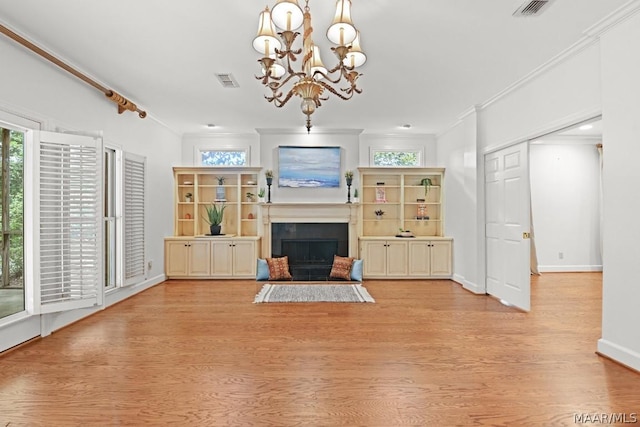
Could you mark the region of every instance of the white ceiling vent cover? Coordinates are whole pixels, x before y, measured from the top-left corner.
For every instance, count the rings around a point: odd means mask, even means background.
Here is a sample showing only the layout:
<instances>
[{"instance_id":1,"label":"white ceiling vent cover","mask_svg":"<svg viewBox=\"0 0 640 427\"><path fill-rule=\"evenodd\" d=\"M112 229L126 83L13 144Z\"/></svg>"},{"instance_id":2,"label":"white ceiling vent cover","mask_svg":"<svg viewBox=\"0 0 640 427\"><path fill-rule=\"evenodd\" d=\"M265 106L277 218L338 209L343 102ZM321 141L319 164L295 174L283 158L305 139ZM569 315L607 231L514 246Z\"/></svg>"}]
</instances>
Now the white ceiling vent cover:
<instances>
[{"instance_id":1,"label":"white ceiling vent cover","mask_svg":"<svg viewBox=\"0 0 640 427\"><path fill-rule=\"evenodd\" d=\"M236 88L240 86L231 73L217 73L216 76L224 88Z\"/></svg>"},{"instance_id":2,"label":"white ceiling vent cover","mask_svg":"<svg viewBox=\"0 0 640 427\"><path fill-rule=\"evenodd\" d=\"M528 17L537 16L544 12L553 1L554 0L528 0L517 9L513 14L513 16L520 17Z\"/></svg>"}]
</instances>

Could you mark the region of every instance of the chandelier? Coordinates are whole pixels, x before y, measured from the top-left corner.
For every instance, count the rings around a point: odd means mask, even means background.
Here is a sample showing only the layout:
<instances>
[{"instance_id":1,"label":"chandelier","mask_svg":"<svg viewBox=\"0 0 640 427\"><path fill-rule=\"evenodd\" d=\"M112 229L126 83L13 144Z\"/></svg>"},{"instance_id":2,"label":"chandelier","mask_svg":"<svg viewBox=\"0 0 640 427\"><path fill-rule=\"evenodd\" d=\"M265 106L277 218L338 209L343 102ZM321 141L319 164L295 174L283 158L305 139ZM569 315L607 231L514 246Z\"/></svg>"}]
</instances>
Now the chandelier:
<instances>
[{"instance_id":1,"label":"chandelier","mask_svg":"<svg viewBox=\"0 0 640 427\"><path fill-rule=\"evenodd\" d=\"M265 95L265 98L279 108L285 105L294 95L302 98L301 109L306 116L306 127L309 134L311 127L311 114L321 105L321 101L329 100L329 95L323 96L325 90L343 100L350 100L355 93L363 92L357 86L357 79L361 75L355 68L365 64L366 56L360 47L360 36L351 19L351 0L337 0L335 16L327 31L327 39L337 46L330 48L337 55L338 63L334 68L328 69L323 65L318 48L312 40L311 12L309 6L309 0L305 1L304 12L296 0L277 0L271 11L267 7L260 14L258 32L253 42L253 47L263 56L259 61L262 71L262 76L255 76L271 91L271 95ZM295 31L302 26L303 30L302 48L293 48L295 40L300 33ZM302 53L300 70L294 70L291 63L296 61ZM274 27L281 29L278 40Z\"/></svg>"}]
</instances>

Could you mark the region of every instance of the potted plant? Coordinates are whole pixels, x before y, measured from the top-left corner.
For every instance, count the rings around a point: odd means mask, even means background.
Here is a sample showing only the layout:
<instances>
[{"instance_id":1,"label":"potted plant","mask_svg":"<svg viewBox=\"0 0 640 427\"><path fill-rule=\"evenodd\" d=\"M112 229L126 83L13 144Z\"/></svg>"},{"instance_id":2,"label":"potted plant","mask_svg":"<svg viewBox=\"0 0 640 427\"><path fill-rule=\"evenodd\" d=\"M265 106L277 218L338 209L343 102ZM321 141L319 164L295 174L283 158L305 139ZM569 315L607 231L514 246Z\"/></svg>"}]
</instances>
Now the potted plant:
<instances>
[{"instance_id":1,"label":"potted plant","mask_svg":"<svg viewBox=\"0 0 640 427\"><path fill-rule=\"evenodd\" d=\"M356 189L354 190L353 201L355 203L359 203L359 196L358 189Z\"/></svg>"},{"instance_id":2,"label":"potted plant","mask_svg":"<svg viewBox=\"0 0 640 427\"><path fill-rule=\"evenodd\" d=\"M385 212L379 209L377 210L374 211L374 212L377 218L378 219L382 219L383 216Z\"/></svg>"},{"instance_id":3,"label":"potted plant","mask_svg":"<svg viewBox=\"0 0 640 427\"><path fill-rule=\"evenodd\" d=\"M193 197L192 193L188 192L185 195L185 201L189 203L191 203L193 201Z\"/></svg>"},{"instance_id":4,"label":"potted plant","mask_svg":"<svg viewBox=\"0 0 640 427\"><path fill-rule=\"evenodd\" d=\"M221 228L221 224L223 220L224 211L226 208L226 204L222 203L219 208L217 204L213 203L209 206L205 206L206 211L207 215L204 219L210 226L210 235L220 235Z\"/></svg>"},{"instance_id":5,"label":"potted plant","mask_svg":"<svg viewBox=\"0 0 640 427\"><path fill-rule=\"evenodd\" d=\"M259 202L264 202L265 196L265 190L264 188L260 188L258 192L258 196Z\"/></svg>"},{"instance_id":6,"label":"potted plant","mask_svg":"<svg viewBox=\"0 0 640 427\"><path fill-rule=\"evenodd\" d=\"M430 186L434 185L431 178L423 178L420 182L420 186L421 184L424 188L424 192L425 198L427 197L429 190Z\"/></svg>"},{"instance_id":7,"label":"potted plant","mask_svg":"<svg viewBox=\"0 0 640 427\"><path fill-rule=\"evenodd\" d=\"M345 175L346 182L348 186L352 185L353 178L354 174L353 171L349 170L347 172L346 170L344 177Z\"/></svg>"},{"instance_id":8,"label":"potted plant","mask_svg":"<svg viewBox=\"0 0 640 427\"><path fill-rule=\"evenodd\" d=\"M254 202L255 200L255 194L251 192L247 192L246 195L247 201L250 202Z\"/></svg>"}]
</instances>

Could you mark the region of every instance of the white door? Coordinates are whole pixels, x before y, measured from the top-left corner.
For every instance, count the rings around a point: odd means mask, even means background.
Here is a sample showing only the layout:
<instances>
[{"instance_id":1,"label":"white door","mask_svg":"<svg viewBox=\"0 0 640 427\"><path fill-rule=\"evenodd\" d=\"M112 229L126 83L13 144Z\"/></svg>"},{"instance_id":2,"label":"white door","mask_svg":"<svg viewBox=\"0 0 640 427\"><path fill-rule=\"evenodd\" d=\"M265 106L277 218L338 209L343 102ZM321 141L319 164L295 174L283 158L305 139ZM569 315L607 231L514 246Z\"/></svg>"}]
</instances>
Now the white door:
<instances>
[{"instance_id":1,"label":"white door","mask_svg":"<svg viewBox=\"0 0 640 427\"><path fill-rule=\"evenodd\" d=\"M486 222L486 275L487 293L499 298L504 302L526 311L530 311L530 244L529 240L530 224L530 205L528 161L528 143L526 142L485 155L485 200Z\"/></svg>"}]
</instances>

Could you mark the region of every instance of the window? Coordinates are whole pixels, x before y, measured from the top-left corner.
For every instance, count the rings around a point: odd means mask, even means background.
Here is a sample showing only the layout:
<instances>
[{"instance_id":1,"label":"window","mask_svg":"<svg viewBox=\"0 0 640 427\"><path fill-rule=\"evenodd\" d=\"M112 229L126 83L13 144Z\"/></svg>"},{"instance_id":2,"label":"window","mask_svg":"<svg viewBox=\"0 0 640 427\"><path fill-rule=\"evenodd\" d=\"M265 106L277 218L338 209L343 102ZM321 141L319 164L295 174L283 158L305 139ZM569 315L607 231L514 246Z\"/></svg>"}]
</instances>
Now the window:
<instances>
[{"instance_id":1,"label":"window","mask_svg":"<svg viewBox=\"0 0 640 427\"><path fill-rule=\"evenodd\" d=\"M421 166L422 150L418 149L399 150L397 149L373 149L372 152L371 164L374 166L387 167L402 167Z\"/></svg>"},{"instance_id":2,"label":"window","mask_svg":"<svg viewBox=\"0 0 640 427\"><path fill-rule=\"evenodd\" d=\"M0 245L1 249L0 262L0 318L25 310L24 273L23 217L24 209L23 201L24 197L23 177L24 155L24 133L0 127L0 161L2 170L0 188L0 212L2 231L0 235Z\"/></svg>"},{"instance_id":3,"label":"window","mask_svg":"<svg viewBox=\"0 0 640 427\"><path fill-rule=\"evenodd\" d=\"M124 153L124 214L123 218L124 238L124 285L138 283L145 279L146 270L145 237L145 196L146 158L129 153Z\"/></svg>"},{"instance_id":4,"label":"window","mask_svg":"<svg viewBox=\"0 0 640 427\"><path fill-rule=\"evenodd\" d=\"M200 150L200 162L202 166L244 166L248 165L248 150L232 149L224 149L220 150Z\"/></svg>"}]
</instances>

